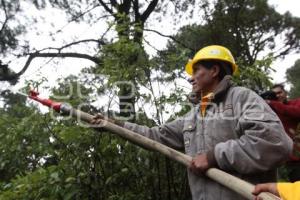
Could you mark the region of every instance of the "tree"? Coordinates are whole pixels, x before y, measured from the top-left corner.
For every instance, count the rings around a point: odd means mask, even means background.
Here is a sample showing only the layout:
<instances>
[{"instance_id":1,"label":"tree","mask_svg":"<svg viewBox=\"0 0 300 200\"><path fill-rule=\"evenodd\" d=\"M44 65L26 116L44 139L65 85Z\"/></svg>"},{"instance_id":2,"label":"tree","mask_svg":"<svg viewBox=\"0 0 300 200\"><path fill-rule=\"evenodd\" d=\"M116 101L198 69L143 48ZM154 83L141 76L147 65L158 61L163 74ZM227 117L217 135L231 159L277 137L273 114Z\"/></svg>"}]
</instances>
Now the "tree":
<instances>
[{"instance_id":1,"label":"tree","mask_svg":"<svg viewBox=\"0 0 300 200\"><path fill-rule=\"evenodd\" d=\"M0 168L1 174L0 180L1 184L6 183L18 175L35 170L41 166L40 160L52 151L47 148L50 146L49 136L44 126L45 115L43 115L34 108L25 106L26 98L18 95L13 94L9 91L3 91L1 94L1 100L4 105L0 110L1 114L0 121L2 131L0 135L1 141L0 148L2 152L2 156L0 160L1 165Z\"/></svg>"},{"instance_id":2,"label":"tree","mask_svg":"<svg viewBox=\"0 0 300 200\"><path fill-rule=\"evenodd\" d=\"M21 8L20 7L20 3L16 1L13 1L1 0L0 5L1 5L0 14L1 14L0 23L1 27L0 28L0 53L3 54L7 53L8 50L12 50L17 48L18 46L18 41L16 37L19 35L23 32L25 27L21 23L14 26L13 24L16 19L16 13L20 12Z\"/></svg>"},{"instance_id":3,"label":"tree","mask_svg":"<svg viewBox=\"0 0 300 200\"><path fill-rule=\"evenodd\" d=\"M194 5L199 5L199 1L156 1L142 2L137 0L111 1L80 1L50 0L48 1L34 1L38 7L46 9L48 3L55 7L63 9L70 15L70 22L83 20L91 24L98 20L108 21L108 32L116 35L112 38L107 37L107 32L96 38L77 41L56 48L50 47L40 50L31 50L26 55L28 59L21 71L0 76L1 81L15 79L24 73L30 66L32 60L41 57L55 57L64 58L71 57L91 60L94 65L84 70L86 77L69 77L59 81L59 87L52 88L51 95L57 96L70 94L71 87L75 92L79 88L85 99L77 93L71 93L66 101L90 113L106 112L110 115L120 115L124 117L139 116L133 119L138 123L150 126L159 125L188 111L187 98L187 90L178 81L186 78L183 73L185 63L199 48L213 43L226 45L232 50L241 67L241 78L236 80L239 83L250 87L258 85L262 87L269 83L268 71L272 58L280 53L257 61L260 52L277 43L269 38L281 32L287 32L287 51L281 51L282 56L299 47L296 39L298 32L297 18L278 14L262 0L258 1L243 1L237 0L217 1L212 5L205 1L201 1L201 11L205 11L203 16L197 16L202 23L183 27L173 36L167 36L160 32L152 29L147 23L150 17L162 18L169 9L170 3L175 9L179 19L185 12L189 14ZM14 95L12 99L4 97L5 105L1 111L0 128L7 131L0 134L3 142L0 146L2 154L0 166L8 176L0 178L0 199L8 200L15 199L165 199L190 199L185 168L159 155L142 150L104 131L98 132L78 126L77 120L68 120L50 113L42 113L37 109L30 108L24 98L19 104L15 102L18 98ZM151 59L144 48L144 31L151 31L170 39L167 48ZM80 52L73 52L70 47L84 43L88 45L92 43L97 45L96 51L90 55ZM120 81L131 81L136 89L133 96L127 96L132 92L130 86L115 84ZM112 107L115 100L119 110L113 112ZM96 104L98 100L107 102L104 106ZM254 34L245 36L250 29ZM14 155L22 156L9 159ZM133 109L126 112L127 107ZM243 34L237 36L240 30ZM233 43L236 39L242 41ZM153 110L150 116L148 110Z\"/></svg>"},{"instance_id":4,"label":"tree","mask_svg":"<svg viewBox=\"0 0 300 200\"><path fill-rule=\"evenodd\" d=\"M130 199L189 199L189 190L187 186L186 172L181 165L172 162L159 155L145 151L103 130L100 134L94 130L79 126L76 120L64 120L60 117L49 113L42 114L35 109L25 106L23 96L18 104L20 97L9 93L14 98L5 98L5 115L1 114L0 123L1 127L8 131L2 132L0 135L3 142L0 146L2 153L0 161L4 175L0 179L0 199L6 200L29 199ZM95 88L89 86L76 77L72 76L60 81L58 87L53 90L55 97L69 96L68 102L75 107L80 106L84 110L91 113L100 111L90 104L93 101L84 101L83 97L87 97ZM78 91L79 87L81 92L74 94L71 90ZM72 87L68 87L71 83Z\"/></svg>"},{"instance_id":5,"label":"tree","mask_svg":"<svg viewBox=\"0 0 300 200\"><path fill-rule=\"evenodd\" d=\"M291 99L300 97L300 79L299 81L300 73L300 62L299 58L291 68L287 69L286 74L287 81L291 84L291 88L289 94Z\"/></svg>"},{"instance_id":6,"label":"tree","mask_svg":"<svg viewBox=\"0 0 300 200\"><path fill-rule=\"evenodd\" d=\"M90 130L77 129L76 122L63 123L59 120L53 121L46 115L49 124L39 124L51 134L46 138L51 141L45 148L44 154L37 159L46 159L47 161L31 171L21 168L18 173L13 173L9 179L3 180L2 199L15 199L22 198L25 191L28 199L39 197L59 199L63 198L94 199L100 197L104 199L144 199L148 198L155 199L185 199L189 197L189 192L185 170L179 165L171 162L163 157L144 152L123 141L110 136L96 135ZM146 10L138 17L132 18L132 10L137 13L137 6L144 6L136 1L123 1L129 3L129 11L123 12L123 6L118 4L112 7L115 14L114 23L118 37L116 41L106 43L102 38L75 42L59 48L47 48L29 53L27 61L20 72L13 74L5 74L1 80L9 80L14 79L23 74L35 57L74 57L85 58L92 61L97 65L91 70L102 70L107 75L111 75L109 81L113 83L118 80L132 80L140 84L151 81L151 71L149 67L147 55L142 46L143 30L140 25L127 20L138 19L144 23L153 10L155 1L149 4L150 10ZM96 42L99 46L99 55L86 55L75 52L65 52L67 48L82 42ZM137 122L145 124L154 125L143 112ZM121 86L119 96L126 96L129 91L127 87ZM135 97L128 99L120 100L123 107L122 101L131 103L134 107L137 99ZM52 4L64 8L74 14L65 4L56 1ZM24 132L19 132L13 125L10 129L13 135ZM138 68L139 64L147 69L147 79L145 79L143 68ZM66 91L61 87L54 92L60 94ZM99 4L104 7L111 4ZM119 6L122 6L121 13L119 13ZM96 108L88 111L97 112ZM87 81L87 85L94 81ZM114 60L118 60L117 66ZM159 123L163 122L158 118ZM118 69L118 73L113 72ZM75 107L77 102L73 102ZM36 123L35 127L40 127ZM145 191L145 187L150 189ZM132 7L135 2L135 8Z\"/></svg>"},{"instance_id":7,"label":"tree","mask_svg":"<svg viewBox=\"0 0 300 200\"><path fill-rule=\"evenodd\" d=\"M299 23L300 19L292 16L288 12L282 15L277 12L272 6L268 5L267 0L227 0L223 1L219 1L214 5L215 9L211 11L209 9L210 5L206 3L203 4L203 8L206 12L205 16L210 34L211 42L219 42L233 51L233 53L236 57L241 58L249 65L253 64L260 54L264 51L270 51L267 53L272 53L274 58L286 55L290 52L295 50L299 50L299 36L300 38L299 29L300 31ZM279 36L283 36L283 46L274 40Z\"/></svg>"},{"instance_id":8,"label":"tree","mask_svg":"<svg viewBox=\"0 0 300 200\"><path fill-rule=\"evenodd\" d=\"M48 3L55 7L63 9L69 14L71 18L70 21L74 21L85 20L91 23L95 23L94 18L99 20L103 19L107 21L112 20L111 25L108 30L114 27L114 31L118 34L116 40L105 49L109 52L100 52L100 57L106 53L113 59L118 60L122 65L118 66L114 63L113 67L122 70L126 65L126 69L131 69L130 72L125 77L124 74L117 74L113 72L109 73L109 70L105 70L101 72L107 72L109 76L115 79L123 81L131 81L133 85L137 85L136 74L140 74L139 72L135 72L136 68L136 61L141 59L145 61L142 66L149 67L147 63L147 55L144 50L143 44L143 34L145 29L145 25L151 14L155 12L160 13L167 12L170 4L175 7L178 17L180 17L191 6L197 2L193 0L183 2L178 0L174 1L163 1L153 0L148 3L142 2L138 0L127 0L123 1L111 0L106 2L102 0L96 0L86 1L88 9L83 7L84 3L80 1L57 1L49 0ZM98 73L104 67L103 64L112 63L97 59L95 55L84 55L80 53L68 52L63 52L61 51L66 48L47 48L42 51L37 51L25 54L29 56L27 61L22 70L14 74L10 74L0 77L0 80L10 80L15 79L25 72L34 58L39 57L75 57L89 59L99 66ZM119 85L119 107L121 116L129 118L134 121L135 117L135 112L136 94L131 95L132 91L131 86L127 84ZM42 8L46 8L47 2L45 1L34 1L37 7ZM103 45L103 36L98 39L93 40L100 43L99 44ZM121 51L121 54L125 53L127 55L120 55L119 49L123 47L129 51ZM50 53L42 53L46 50L55 50L58 52ZM98 9L96 16L89 13ZM65 45L68 47L79 43L76 42L71 44ZM108 69L113 66L104 66ZM92 41L81 41L80 43ZM104 10L105 15L102 15Z\"/></svg>"},{"instance_id":9,"label":"tree","mask_svg":"<svg viewBox=\"0 0 300 200\"><path fill-rule=\"evenodd\" d=\"M213 3L204 0L201 5L205 15L197 18L203 23L190 25L181 28L175 36L176 41L170 40L166 50L159 53L162 71L176 71L176 69L182 69L175 72L179 78L182 71L187 59L192 57L202 47L213 44L217 44L225 46L230 49L236 59L240 69L239 78L235 78L238 84L246 86L258 91L267 88L271 83L268 75L271 70L270 65L275 58L283 57L292 51L299 51L300 46L299 42L300 35L299 18L291 16L291 13L280 14L264 0L224 0ZM282 37L283 46L277 40L278 37Z\"/></svg>"}]
</instances>

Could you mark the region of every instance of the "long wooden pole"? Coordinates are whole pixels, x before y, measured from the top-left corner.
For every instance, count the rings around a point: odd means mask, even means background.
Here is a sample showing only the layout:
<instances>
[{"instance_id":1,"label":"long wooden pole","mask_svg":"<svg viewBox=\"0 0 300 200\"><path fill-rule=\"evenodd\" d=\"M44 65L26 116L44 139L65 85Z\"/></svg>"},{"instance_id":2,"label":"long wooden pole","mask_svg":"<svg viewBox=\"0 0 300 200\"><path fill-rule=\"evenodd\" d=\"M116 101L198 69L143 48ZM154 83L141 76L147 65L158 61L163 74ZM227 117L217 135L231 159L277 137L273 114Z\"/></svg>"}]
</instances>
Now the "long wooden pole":
<instances>
[{"instance_id":1,"label":"long wooden pole","mask_svg":"<svg viewBox=\"0 0 300 200\"><path fill-rule=\"evenodd\" d=\"M166 156L171 159L176 161L182 164L187 167L189 166L193 158L189 156L173 149L155 141L141 135L132 131L119 126L109 122L105 120L102 120L102 123L98 126L112 132L144 148L152 150L160 153ZM219 169L215 168L211 168L206 171L206 176L213 180L234 191L249 200L254 200L255 196L251 194L254 189L254 185L247 182L229 174ZM94 116L79 110L74 109L69 106L61 105L61 112L69 113L80 121L83 121L88 123L92 120ZM263 200L281 200L276 196L269 193L262 193L258 196Z\"/></svg>"}]
</instances>

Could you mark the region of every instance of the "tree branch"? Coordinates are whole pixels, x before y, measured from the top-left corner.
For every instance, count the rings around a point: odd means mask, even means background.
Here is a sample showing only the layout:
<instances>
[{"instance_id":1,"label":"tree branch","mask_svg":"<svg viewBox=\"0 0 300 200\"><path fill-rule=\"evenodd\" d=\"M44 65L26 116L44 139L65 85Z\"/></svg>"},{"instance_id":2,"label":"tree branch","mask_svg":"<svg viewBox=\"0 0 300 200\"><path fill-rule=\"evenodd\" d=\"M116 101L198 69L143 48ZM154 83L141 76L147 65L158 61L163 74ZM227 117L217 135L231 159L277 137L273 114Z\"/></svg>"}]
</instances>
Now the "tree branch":
<instances>
[{"instance_id":1,"label":"tree branch","mask_svg":"<svg viewBox=\"0 0 300 200\"><path fill-rule=\"evenodd\" d=\"M85 54L69 52L67 53L34 53L29 55L34 57L32 58L39 57L58 57L63 58L70 57L77 58L81 58L89 60L95 63L95 64L99 64L101 60L99 58L95 57Z\"/></svg>"},{"instance_id":2,"label":"tree branch","mask_svg":"<svg viewBox=\"0 0 300 200\"><path fill-rule=\"evenodd\" d=\"M105 2L101 0L98 0L98 2L102 5L104 9L112 15L114 15L114 14L113 10L109 8Z\"/></svg>"},{"instance_id":3,"label":"tree branch","mask_svg":"<svg viewBox=\"0 0 300 200\"><path fill-rule=\"evenodd\" d=\"M8 81L16 79L20 76L25 73L25 72L28 68L34 58L43 57L56 57L65 58L69 57L74 58L80 58L89 60L95 63L95 64L99 64L101 61L99 58L91 56L86 54L76 53L71 52L65 53L57 52L59 53L46 53L34 52L36 53L32 53L28 54L29 56L24 66L18 73L6 75L4 76L0 76L0 81Z\"/></svg>"},{"instance_id":4,"label":"tree branch","mask_svg":"<svg viewBox=\"0 0 300 200\"><path fill-rule=\"evenodd\" d=\"M129 13L131 6L131 0L124 0L123 3L122 5L121 3L122 8L122 12L123 10L126 14L130 14Z\"/></svg>"},{"instance_id":5,"label":"tree branch","mask_svg":"<svg viewBox=\"0 0 300 200\"><path fill-rule=\"evenodd\" d=\"M189 49L190 50L194 51L196 50L189 47L180 41L175 38L175 37L171 35L167 35L163 34L158 31L150 29L144 29L144 31L153 32L163 37L166 37L171 39L185 48Z\"/></svg>"},{"instance_id":6,"label":"tree branch","mask_svg":"<svg viewBox=\"0 0 300 200\"><path fill-rule=\"evenodd\" d=\"M141 17L141 21L144 23L148 18L155 8L158 2L158 0L152 0L145 11L144 12Z\"/></svg>"},{"instance_id":7,"label":"tree branch","mask_svg":"<svg viewBox=\"0 0 300 200\"><path fill-rule=\"evenodd\" d=\"M273 58L276 59L281 57L282 58L286 55L292 50L293 50L293 48L289 46L287 46L284 50L280 51L278 51L279 53L273 55ZM282 47L281 49L283 49Z\"/></svg>"},{"instance_id":8,"label":"tree branch","mask_svg":"<svg viewBox=\"0 0 300 200\"><path fill-rule=\"evenodd\" d=\"M119 5L116 0L110 0L112 6L116 8L118 8Z\"/></svg>"},{"instance_id":9,"label":"tree branch","mask_svg":"<svg viewBox=\"0 0 300 200\"><path fill-rule=\"evenodd\" d=\"M6 17L4 22L3 22L2 26L0 30L0 35L2 35L8 22L8 18Z\"/></svg>"},{"instance_id":10,"label":"tree branch","mask_svg":"<svg viewBox=\"0 0 300 200\"><path fill-rule=\"evenodd\" d=\"M59 33L60 32L67 26L71 23L76 21L80 18L82 17L96 8L100 6L98 3L97 5L95 5L92 7L84 11L78 15L76 16L72 16L72 19L69 21L64 25L62 27L55 31L55 33ZM52 33L51 35L53 35Z\"/></svg>"},{"instance_id":11,"label":"tree branch","mask_svg":"<svg viewBox=\"0 0 300 200\"><path fill-rule=\"evenodd\" d=\"M81 40L70 43L58 48L52 47L45 48L41 50L37 51L40 52L46 50L56 50L60 52L62 50L68 47L82 43L89 42L95 42L99 44L100 45L106 45L106 44L102 39L98 40L94 39L84 39L86 40Z\"/></svg>"},{"instance_id":12,"label":"tree branch","mask_svg":"<svg viewBox=\"0 0 300 200\"><path fill-rule=\"evenodd\" d=\"M7 24L9 19L8 12L6 8L6 6L4 0L1 1L1 2L5 15L5 19L3 23L0 31L0 35L1 35L5 28L6 24Z\"/></svg>"},{"instance_id":13,"label":"tree branch","mask_svg":"<svg viewBox=\"0 0 300 200\"><path fill-rule=\"evenodd\" d=\"M133 0L133 8L135 15L135 22L137 23L140 18L139 7L139 0Z\"/></svg>"}]
</instances>

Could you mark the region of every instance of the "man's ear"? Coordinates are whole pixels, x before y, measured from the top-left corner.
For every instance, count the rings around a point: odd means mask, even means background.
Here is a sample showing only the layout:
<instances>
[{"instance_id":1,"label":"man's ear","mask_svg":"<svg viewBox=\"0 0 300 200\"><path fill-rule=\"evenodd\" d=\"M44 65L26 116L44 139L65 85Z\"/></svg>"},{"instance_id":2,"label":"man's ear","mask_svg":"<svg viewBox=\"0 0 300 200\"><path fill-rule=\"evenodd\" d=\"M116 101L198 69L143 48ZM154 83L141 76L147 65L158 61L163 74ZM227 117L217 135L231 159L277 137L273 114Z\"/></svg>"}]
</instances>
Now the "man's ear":
<instances>
[{"instance_id":1,"label":"man's ear","mask_svg":"<svg viewBox=\"0 0 300 200\"><path fill-rule=\"evenodd\" d=\"M217 65L213 65L211 69L212 78L213 76L215 78L216 76L217 78L220 72L220 67Z\"/></svg>"}]
</instances>

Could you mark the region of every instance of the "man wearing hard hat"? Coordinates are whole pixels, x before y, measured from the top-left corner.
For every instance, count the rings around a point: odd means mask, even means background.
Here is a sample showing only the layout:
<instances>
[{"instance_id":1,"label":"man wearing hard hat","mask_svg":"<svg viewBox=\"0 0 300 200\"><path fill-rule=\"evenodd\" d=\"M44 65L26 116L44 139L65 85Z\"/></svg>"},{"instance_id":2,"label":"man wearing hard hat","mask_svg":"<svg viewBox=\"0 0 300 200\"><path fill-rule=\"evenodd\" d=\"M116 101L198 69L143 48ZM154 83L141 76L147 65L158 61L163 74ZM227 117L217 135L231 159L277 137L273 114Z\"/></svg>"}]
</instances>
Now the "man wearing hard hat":
<instances>
[{"instance_id":1,"label":"man wearing hard hat","mask_svg":"<svg viewBox=\"0 0 300 200\"><path fill-rule=\"evenodd\" d=\"M183 150L193 158L188 171L189 182L193 200L236 200L243 199L242 197L221 185L205 177L202 173L212 167L217 167L243 179L255 183L268 182L276 180L275 171L276 166L285 161L292 150L292 141L285 133L282 125L278 117L262 99L252 91L246 88L232 86L231 77L236 72L238 68L230 51L226 47L215 45L211 45L204 48L197 52L193 59L188 62L186 66L186 72L191 76L192 90L197 95L199 100L188 114L169 123L164 124L158 127L147 127L128 122L117 124L176 149ZM93 120L97 123L97 119Z\"/></svg>"}]
</instances>

